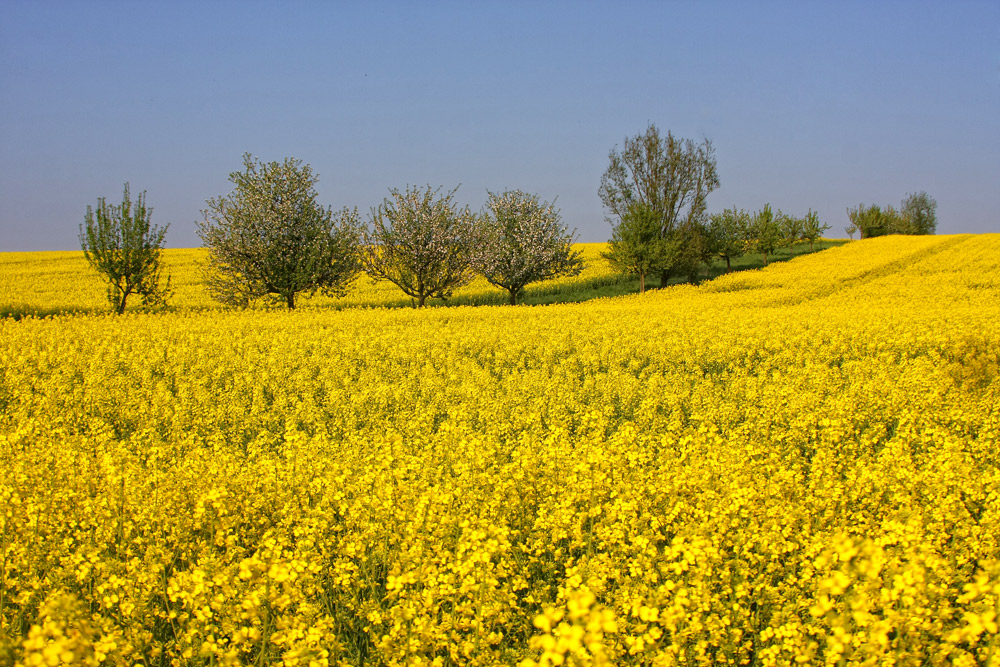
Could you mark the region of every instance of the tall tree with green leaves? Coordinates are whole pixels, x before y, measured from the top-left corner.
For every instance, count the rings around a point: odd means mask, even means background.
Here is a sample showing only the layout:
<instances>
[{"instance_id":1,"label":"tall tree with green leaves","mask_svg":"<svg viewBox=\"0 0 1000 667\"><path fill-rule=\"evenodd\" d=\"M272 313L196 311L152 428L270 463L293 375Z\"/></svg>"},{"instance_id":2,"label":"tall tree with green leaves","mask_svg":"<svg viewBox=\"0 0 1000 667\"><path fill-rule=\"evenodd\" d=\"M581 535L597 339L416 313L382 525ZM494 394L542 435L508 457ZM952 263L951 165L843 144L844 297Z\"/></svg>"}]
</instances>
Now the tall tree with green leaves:
<instances>
[{"instance_id":1,"label":"tall tree with green leaves","mask_svg":"<svg viewBox=\"0 0 1000 667\"><path fill-rule=\"evenodd\" d=\"M609 154L609 165L602 177L599 194L613 228L620 224L633 202L639 202L658 217L659 225L659 237L665 241L669 240L679 228L685 227L687 231L672 241L679 243L697 236L690 233L694 225L701 222L705 212L707 195L719 186L713 146L707 139L699 144L689 139L676 138L669 131L664 138L655 125L651 123L644 134L626 138L622 151L614 147ZM661 273L661 284L665 285L671 274L684 267L666 264L654 268ZM682 258L686 253L670 253L661 259L668 263L671 257Z\"/></svg>"},{"instance_id":2,"label":"tall tree with green leaves","mask_svg":"<svg viewBox=\"0 0 1000 667\"><path fill-rule=\"evenodd\" d=\"M83 252L89 264L102 275L107 283L107 300L116 314L123 314L129 296L136 294L142 298L144 304L154 306L164 305L170 293L170 277L161 285L162 262L161 257L163 244L168 225L162 228L151 224L152 209L146 205L144 190L132 205L129 183L125 183L121 205L108 204L103 197L98 198L97 208L87 207L84 224L80 226L79 236Z\"/></svg>"},{"instance_id":3,"label":"tall tree with green leaves","mask_svg":"<svg viewBox=\"0 0 1000 667\"><path fill-rule=\"evenodd\" d=\"M229 195L210 199L198 232L209 252L208 287L213 296L223 303L246 306L256 299L269 295L277 296L290 310L295 307L297 294L321 292L332 295L343 295L360 270L359 244L360 224L357 211L345 208L336 213L317 203L316 178L310 166L290 157L281 162L260 162L248 153L243 156L244 170L231 173L229 179L235 187Z\"/></svg>"},{"instance_id":4,"label":"tall tree with green leaves","mask_svg":"<svg viewBox=\"0 0 1000 667\"><path fill-rule=\"evenodd\" d=\"M376 280L385 279L395 284L416 302L417 307L423 307L428 298L448 298L455 289L468 283L475 275L472 263L473 244L475 239L475 217L467 208L459 208L454 199L455 189L440 195L440 189L408 187L404 190L390 189L390 196L371 212L369 229L365 230L363 259L367 273Z\"/></svg>"},{"instance_id":5,"label":"tall tree with green leaves","mask_svg":"<svg viewBox=\"0 0 1000 667\"><path fill-rule=\"evenodd\" d=\"M559 212L552 203L540 202L536 195L514 190L501 193L488 192L488 200L476 226L476 236L472 257L472 265L490 284L508 291L510 304L515 305L526 286L532 283L561 276L576 275L582 270L583 262L580 253L572 249L573 235L562 222Z\"/></svg>"}]
</instances>

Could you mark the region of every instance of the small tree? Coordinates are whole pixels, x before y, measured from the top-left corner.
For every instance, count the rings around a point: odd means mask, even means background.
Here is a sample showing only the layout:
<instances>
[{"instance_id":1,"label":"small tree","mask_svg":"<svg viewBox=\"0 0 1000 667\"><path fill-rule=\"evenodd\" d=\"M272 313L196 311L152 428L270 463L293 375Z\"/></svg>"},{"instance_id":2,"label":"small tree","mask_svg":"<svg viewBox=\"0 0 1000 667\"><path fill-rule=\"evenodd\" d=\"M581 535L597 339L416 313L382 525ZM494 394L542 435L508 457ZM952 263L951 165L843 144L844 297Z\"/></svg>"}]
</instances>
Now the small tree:
<instances>
[{"instance_id":1,"label":"small tree","mask_svg":"<svg viewBox=\"0 0 1000 667\"><path fill-rule=\"evenodd\" d=\"M801 238L810 243L810 252L814 251L814 243L821 238L824 232L830 229L830 225L820 222L818 214L810 208L807 213L802 219L802 231ZM853 236L853 231L848 232Z\"/></svg>"},{"instance_id":2,"label":"small tree","mask_svg":"<svg viewBox=\"0 0 1000 667\"><path fill-rule=\"evenodd\" d=\"M170 280L168 275L165 285L161 285L161 251L168 226L161 228L151 225L152 208L146 206L145 191L138 196L134 206L131 200L129 184L125 182L122 205L108 205L103 197L99 198L96 211L89 205L79 235L82 249L89 264L101 274L108 284L107 298L114 312L119 315L124 312L128 296L138 294L146 305L164 305L170 293Z\"/></svg>"},{"instance_id":3,"label":"small tree","mask_svg":"<svg viewBox=\"0 0 1000 667\"><path fill-rule=\"evenodd\" d=\"M744 210L726 209L721 213L713 214L710 218L708 226L708 233L711 249L715 256L725 259L727 273L731 271L731 260L737 258L743 254L745 249L745 240L750 223L750 214Z\"/></svg>"},{"instance_id":4,"label":"small tree","mask_svg":"<svg viewBox=\"0 0 1000 667\"><path fill-rule=\"evenodd\" d=\"M508 290L510 303L514 306L526 286L531 283L566 275L577 275L583 269L580 253L572 250L573 236L561 222L559 213L552 204L539 201L537 196L514 190L498 194L489 192L486 207L477 226L475 249L472 255L472 265L490 284Z\"/></svg>"},{"instance_id":5,"label":"small tree","mask_svg":"<svg viewBox=\"0 0 1000 667\"><path fill-rule=\"evenodd\" d=\"M781 244L784 237L778 221L781 215L779 210L778 217L774 215L769 204L765 204L762 210L755 213L748 231L747 246L751 249L762 254L764 265L768 266L768 255L773 253Z\"/></svg>"},{"instance_id":6,"label":"small tree","mask_svg":"<svg viewBox=\"0 0 1000 667\"><path fill-rule=\"evenodd\" d=\"M427 297L447 299L456 288L468 283L474 275L471 262L474 237L474 217L467 208L459 210L453 200L456 189L439 196L440 189L408 187L403 192L390 188L390 197L371 212L371 229L365 231L363 259L367 273L373 278L389 280L417 302L417 307L424 307Z\"/></svg>"},{"instance_id":7,"label":"small tree","mask_svg":"<svg viewBox=\"0 0 1000 667\"><path fill-rule=\"evenodd\" d=\"M317 203L316 178L310 167L293 158L287 158L282 162L261 163L245 153L243 171L229 174L235 189L228 195L208 200L203 222L199 223L199 235L209 250L209 288L214 297L224 303L244 306L265 295L276 295L292 310L296 295L303 292L309 294L319 291L333 295L342 295L360 270L358 247L360 226L356 210L344 209L335 214Z\"/></svg>"},{"instance_id":8,"label":"small tree","mask_svg":"<svg viewBox=\"0 0 1000 667\"><path fill-rule=\"evenodd\" d=\"M937 218L936 214L937 202L925 192L908 194L901 204L901 215L905 219L912 234L936 234Z\"/></svg>"},{"instance_id":9,"label":"small tree","mask_svg":"<svg viewBox=\"0 0 1000 667\"><path fill-rule=\"evenodd\" d=\"M616 269L624 273L638 276L640 283L640 293L644 293L647 274L663 265L666 252L666 244L660 235L661 218L659 214L648 205L635 200L623 212L619 221L613 228L613 236L609 243L609 249L602 254Z\"/></svg>"},{"instance_id":10,"label":"small tree","mask_svg":"<svg viewBox=\"0 0 1000 667\"><path fill-rule=\"evenodd\" d=\"M804 229L804 225L803 220L794 216L786 214L779 213L777 219L782 235L782 245L791 249L801 240Z\"/></svg>"}]
</instances>

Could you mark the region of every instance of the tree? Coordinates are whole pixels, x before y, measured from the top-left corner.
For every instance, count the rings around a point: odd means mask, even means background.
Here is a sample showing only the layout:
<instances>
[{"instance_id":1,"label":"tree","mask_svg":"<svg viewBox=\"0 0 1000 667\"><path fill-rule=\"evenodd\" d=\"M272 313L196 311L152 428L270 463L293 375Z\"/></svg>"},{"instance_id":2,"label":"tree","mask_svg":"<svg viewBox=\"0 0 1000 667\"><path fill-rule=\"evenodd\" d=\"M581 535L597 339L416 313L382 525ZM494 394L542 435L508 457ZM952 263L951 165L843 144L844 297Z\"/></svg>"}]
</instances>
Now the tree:
<instances>
[{"instance_id":1,"label":"tree","mask_svg":"<svg viewBox=\"0 0 1000 667\"><path fill-rule=\"evenodd\" d=\"M731 271L731 260L744 254L745 240L750 223L750 214L744 210L732 208L710 216L708 231L711 249L713 254L725 260L727 273Z\"/></svg>"},{"instance_id":2,"label":"tree","mask_svg":"<svg viewBox=\"0 0 1000 667\"><path fill-rule=\"evenodd\" d=\"M613 229L613 236L609 243L609 249L602 254L617 270L632 275L638 275L640 283L640 293L644 293L647 273L665 264L663 258L666 251L665 242L660 236L661 216L648 205L640 201L633 201L628 206L617 225Z\"/></svg>"},{"instance_id":3,"label":"tree","mask_svg":"<svg viewBox=\"0 0 1000 667\"><path fill-rule=\"evenodd\" d=\"M170 280L168 275L165 285L161 285L161 251L168 226L161 228L151 225L152 208L147 207L143 190L132 207L129 184L125 182L122 204L118 206L107 204L104 197L98 198L96 212L91 206L87 207L84 224L80 226L79 237L84 254L90 265L102 275L108 284L107 298L114 312L121 315L124 311L128 297L133 294L140 295L146 305L164 305L170 293Z\"/></svg>"},{"instance_id":4,"label":"tree","mask_svg":"<svg viewBox=\"0 0 1000 667\"><path fill-rule=\"evenodd\" d=\"M880 230L881 224L881 210L877 205L867 206L862 203L856 207L847 209L847 214L851 224L848 228L848 231L852 227L859 232L859 238L864 239L873 234L877 234Z\"/></svg>"},{"instance_id":5,"label":"tree","mask_svg":"<svg viewBox=\"0 0 1000 667\"><path fill-rule=\"evenodd\" d=\"M791 249L801 240L804 229L804 224L802 219L786 214L779 213L777 219L782 235L782 245Z\"/></svg>"},{"instance_id":6,"label":"tree","mask_svg":"<svg viewBox=\"0 0 1000 667\"><path fill-rule=\"evenodd\" d=\"M782 215L780 211L774 215L769 204L765 204L764 208L754 214L748 232L747 243L748 247L763 255L764 266L768 266L768 255L773 253L782 243L783 235L780 225L778 221Z\"/></svg>"},{"instance_id":7,"label":"tree","mask_svg":"<svg viewBox=\"0 0 1000 667\"><path fill-rule=\"evenodd\" d=\"M685 238L697 238L690 232L696 222L700 222L705 210L707 195L719 186L713 147L707 139L701 144L676 138L670 132L662 139L657 127L651 123L644 134L626 138L622 151L613 148L609 154L610 163L602 178L598 194L609 214L608 220L613 226L620 224L633 202L640 202L656 214L659 220L660 238L667 241L678 228L687 225L689 230L674 241L683 243ZM661 284L665 285L671 273L682 267L666 264L655 268L661 272ZM664 261L684 257L683 253L671 253L663 257Z\"/></svg>"},{"instance_id":8,"label":"tree","mask_svg":"<svg viewBox=\"0 0 1000 667\"><path fill-rule=\"evenodd\" d=\"M573 235L568 232L553 204L538 201L538 196L515 190L498 194L489 192L485 209L477 224L475 249L472 255L472 265L490 284L508 290L510 303L514 306L526 286L531 283L566 275L577 275L582 269L582 255L572 249Z\"/></svg>"},{"instance_id":9,"label":"tree","mask_svg":"<svg viewBox=\"0 0 1000 667\"><path fill-rule=\"evenodd\" d=\"M882 209L881 225L882 231L880 235L895 234L911 234L913 233L909 226L909 221L905 219L901 212L892 206L889 205Z\"/></svg>"},{"instance_id":10,"label":"tree","mask_svg":"<svg viewBox=\"0 0 1000 667\"><path fill-rule=\"evenodd\" d=\"M817 213L810 208L807 213L802 219L802 231L801 238L810 243L810 252L814 251L814 243L821 238L824 232L830 229L830 224L821 223ZM848 232L853 236L853 231Z\"/></svg>"},{"instance_id":11,"label":"tree","mask_svg":"<svg viewBox=\"0 0 1000 667\"><path fill-rule=\"evenodd\" d=\"M440 189L408 187L403 192L390 188L390 196L378 207L372 210L369 230L365 230L363 259L366 270L372 278L389 280L417 302L417 307L424 307L427 297L447 299L456 288L468 283L475 274L471 263L474 238L474 217L467 208L459 210L453 199L456 189L439 196Z\"/></svg>"},{"instance_id":12,"label":"tree","mask_svg":"<svg viewBox=\"0 0 1000 667\"><path fill-rule=\"evenodd\" d=\"M669 259L667 265L671 267L671 271L685 276L690 283L697 284L699 280L699 274L702 266L711 266L713 255L706 222L700 218L685 222L677 227L667 240L667 251Z\"/></svg>"},{"instance_id":13,"label":"tree","mask_svg":"<svg viewBox=\"0 0 1000 667\"><path fill-rule=\"evenodd\" d=\"M847 209L848 216L852 224L860 234L861 239L871 238L889 234L900 233L899 225L900 217L894 208L890 206L883 209L877 205L866 206L862 203L856 207Z\"/></svg>"},{"instance_id":14,"label":"tree","mask_svg":"<svg viewBox=\"0 0 1000 667\"><path fill-rule=\"evenodd\" d=\"M901 204L901 215L907 221L911 234L936 234L937 220L936 211L937 203L932 197L922 190L921 192L908 194Z\"/></svg>"},{"instance_id":15,"label":"tree","mask_svg":"<svg viewBox=\"0 0 1000 667\"><path fill-rule=\"evenodd\" d=\"M229 195L208 200L198 232L209 253L209 290L222 303L245 306L255 299L268 295L276 295L292 310L295 306L295 298L298 293L342 295L360 270L359 247L359 222L356 210L343 209L335 214L317 203L316 178L310 166L290 157L281 162L260 163L248 153L243 155L244 171L231 172L229 179L235 187Z\"/></svg>"}]
</instances>

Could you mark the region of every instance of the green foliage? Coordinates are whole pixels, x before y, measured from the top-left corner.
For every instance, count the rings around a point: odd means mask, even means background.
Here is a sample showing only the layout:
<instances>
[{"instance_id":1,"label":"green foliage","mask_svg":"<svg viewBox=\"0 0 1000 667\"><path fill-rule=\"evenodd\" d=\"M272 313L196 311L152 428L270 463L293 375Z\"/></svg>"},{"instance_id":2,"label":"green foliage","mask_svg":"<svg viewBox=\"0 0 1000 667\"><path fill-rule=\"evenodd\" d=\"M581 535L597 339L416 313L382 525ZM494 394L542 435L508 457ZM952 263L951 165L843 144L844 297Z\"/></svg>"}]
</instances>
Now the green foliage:
<instances>
[{"instance_id":1,"label":"green foliage","mask_svg":"<svg viewBox=\"0 0 1000 667\"><path fill-rule=\"evenodd\" d=\"M407 186L405 192L390 188L390 196L378 207L372 210L369 229L364 232L365 247L363 257L366 272L375 280L384 279L396 284L404 293L416 300L418 308L424 306L427 298L448 298L455 289L469 282L474 276L472 257L475 229L475 217L467 208L459 209L453 200L456 189L441 195L429 186L425 189Z\"/></svg>"},{"instance_id":2,"label":"green foliage","mask_svg":"<svg viewBox=\"0 0 1000 667\"><path fill-rule=\"evenodd\" d=\"M640 201L632 201L624 211L618 224L613 227L613 235L607 251L602 254L616 270L639 277L640 292L645 292L646 275L664 265L667 252L667 243L660 237L661 225L660 215L650 206Z\"/></svg>"},{"instance_id":3,"label":"green foliage","mask_svg":"<svg viewBox=\"0 0 1000 667\"><path fill-rule=\"evenodd\" d=\"M802 239L802 235L804 231L804 223L802 219L788 214L783 214L779 212L777 219L782 235L782 246L792 248Z\"/></svg>"},{"instance_id":4,"label":"green foliage","mask_svg":"<svg viewBox=\"0 0 1000 667\"><path fill-rule=\"evenodd\" d=\"M764 208L753 215L746 240L747 251L759 252L763 257L764 266L768 265L768 255L774 253L776 249L782 246L784 235L779 221L782 216L780 211L775 216L769 204L765 204Z\"/></svg>"},{"instance_id":5,"label":"green foliage","mask_svg":"<svg viewBox=\"0 0 1000 667\"><path fill-rule=\"evenodd\" d=\"M865 239L899 232L897 225L899 217L895 210L890 206L884 210L877 205L868 206L860 204L854 208L848 208L847 213L852 224L860 234L860 238Z\"/></svg>"},{"instance_id":6,"label":"green foliage","mask_svg":"<svg viewBox=\"0 0 1000 667\"><path fill-rule=\"evenodd\" d=\"M925 192L920 192L915 194L909 194L902 202L899 211L890 205L883 208L876 205L867 206L863 204L846 210L852 224L847 231L853 235L852 227L861 233L861 239L893 234L922 235L935 233L937 224L936 209L938 203Z\"/></svg>"},{"instance_id":7,"label":"green foliage","mask_svg":"<svg viewBox=\"0 0 1000 667\"><path fill-rule=\"evenodd\" d=\"M572 249L573 236L562 223L558 210L551 204L539 201L537 196L514 190L498 194L489 192L485 210L478 220L472 265L490 284L508 291L511 305L515 304L526 286L531 283L563 276L579 275L583 265L580 253Z\"/></svg>"},{"instance_id":8,"label":"green foliage","mask_svg":"<svg viewBox=\"0 0 1000 667\"><path fill-rule=\"evenodd\" d=\"M713 147L708 140L698 144L689 139L678 139L669 132L664 138L652 123L643 135L627 138L620 153L615 147L609 154L609 165L602 177L599 194L613 228L621 225L634 203L640 204L657 217L660 238L667 247L659 254L660 264L649 269L659 271L663 285L674 272L691 275L694 259L705 255L704 218L707 195L719 186ZM682 247L687 242L696 243L692 248Z\"/></svg>"},{"instance_id":9,"label":"green foliage","mask_svg":"<svg viewBox=\"0 0 1000 667\"><path fill-rule=\"evenodd\" d=\"M714 255L707 226L702 220L692 220L677 227L667 238L668 260L666 273L661 270L661 277L670 273L675 273L686 277L689 283L699 283L699 275L703 267L711 265Z\"/></svg>"},{"instance_id":10,"label":"green foliage","mask_svg":"<svg viewBox=\"0 0 1000 667\"><path fill-rule=\"evenodd\" d=\"M810 251L814 250L815 243L821 238L824 232L830 229L830 225L820 221L818 214L810 208L807 213L802 219L802 227L801 236L802 240L808 241L810 245Z\"/></svg>"},{"instance_id":11,"label":"green foliage","mask_svg":"<svg viewBox=\"0 0 1000 667\"><path fill-rule=\"evenodd\" d=\"M167 227L151 226L152 209L146 206L145 191L139 195L134 205L131 200L129 184L125 182L122 205L108 205L103 197L99 198L96 210L88 206L79 236L82 249L89 264L101 274L108 284L107 299L116 314L124 313L128 296L136 294L142 297L144 304L152 306L163 306L170 293L170 281L168 276L165 284L161 285L161 251Z\"/></svg>"},{"instance_id":12,"label":"green foliage","mask_svg":"<svg viewBox=\"0 0 1000 667\"><path fill-rule=\"evenodd\" d=\"M908 194L901 204L901 212L903 217L907 222L911 234L936 234L937 220L936 212L937 203L932 197L922 190L921 192Z\"/></svg>"},{"instance_id":13,"label":"green foliage","mask_svg":"<svg viewBox=\"0 0 1000 667\"><path fill-rule=\"evenodd\" d=\"M710 216L707 231L712 254L725 260L727 273L732 270L732 260L743 255L745 251L745 241L751 221L750 214L742 209L731 208L733 209L724 209L722 213L717 213Z\"/></svg>"},{"instance_id":14,"label":"green foliage","mask_svg":"<svg viewBox=\"0 0 1000 667\"><path fill-rule=\"evenodd\" d=\"M360 270L359 249L359 222L356 210L343 209L336 214L318 204L315 186L317 180L310 167L293 158L263 164L245 153L243 171L229 174L235 189L229 195L208 200L203 222L199 223L199 235L210 251L208 283L211 294L222 303L244 306L265 295L276 295L290 308L294 308L296 293L343 295Z\"/></svg>"}]
</instances>

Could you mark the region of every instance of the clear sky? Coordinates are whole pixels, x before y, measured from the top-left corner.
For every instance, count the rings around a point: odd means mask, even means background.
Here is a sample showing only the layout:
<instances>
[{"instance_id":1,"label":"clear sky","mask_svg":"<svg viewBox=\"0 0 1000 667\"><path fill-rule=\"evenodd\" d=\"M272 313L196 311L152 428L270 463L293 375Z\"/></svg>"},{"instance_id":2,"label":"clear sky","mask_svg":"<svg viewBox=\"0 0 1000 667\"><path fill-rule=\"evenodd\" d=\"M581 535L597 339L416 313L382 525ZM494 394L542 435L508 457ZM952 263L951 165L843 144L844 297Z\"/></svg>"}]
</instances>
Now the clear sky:
<instances>
[{"instance_id":1,"label":"clear sky","mask_svg":"<svg viewBox=\"0 0 1000 667\"><path fill-rule=\"evenodd\" d=\"M907 193L925 190L938 201L939 233L1000 232L1000 2L436 2L188 2L0 0L0 250L79 249L78 227L99 195L118 203L126 180L134 193L145 189L155 224L169 224L168 247L200 246L195 225L208 198L229 193L228 173L240 169L244 151L269 162L293 155L314 167L321 204L369 211L394 187L428 185L460 188L456 198L478 211L489 190L519 188L556 202L581 241L606 241L611 234L597 192L610 150L652 123L678 137L713 141L721 185L708 199L711 212L732 206L754 210L766 203L798 216L811 207L843 237L847 207L861 202L898 205Z\"/></svg>"}]
</instances>

